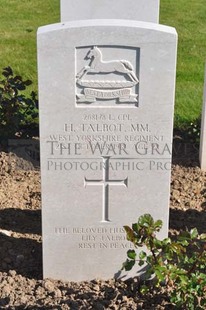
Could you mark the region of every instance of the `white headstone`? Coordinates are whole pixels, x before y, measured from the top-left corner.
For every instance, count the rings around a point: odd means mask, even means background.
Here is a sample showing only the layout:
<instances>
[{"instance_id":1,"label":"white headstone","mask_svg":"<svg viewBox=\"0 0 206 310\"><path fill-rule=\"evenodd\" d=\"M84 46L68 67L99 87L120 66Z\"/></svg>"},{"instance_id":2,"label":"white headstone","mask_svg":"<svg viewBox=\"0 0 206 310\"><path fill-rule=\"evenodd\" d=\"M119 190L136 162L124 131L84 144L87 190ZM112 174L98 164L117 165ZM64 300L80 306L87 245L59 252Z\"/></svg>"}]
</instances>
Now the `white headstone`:
<instances>
[{"instance_id":1,"label":"white headstone","mask_svg":"<svg viewBox=\"0 0 206 310\"><path fill-rule=\"evenodd\" d=\"M203 103L202 110L201 127L200 145L200 155L199 153L200 161L200 166L203 171L206 171L206 66L205 68L205 75L204 88Z\"/></svg>"},{"instance_id":2,"label":"white headstone","mask_svg":"<svg viewBox=\"0 0 206 310\"><path fill-rule=\"evenodd\" d=\"M93 19L122 19L143 21L150 22L159 23L159 0L61 0L61 20L62 22L78 20Z\"/></svg>"},{"instance_id":3,"label":"white headstone","mask_svg":"<svg viewBox=\"0 0 206 310\"><path fill-rule=\"evenodd\" d=\"M160 237L166 237L168 232L169 197L174 99L177 36L174 28L141 22L113 20L89 20L52 25L40 28L38 32L38 62L40 113L42 190L43 246L44 277L75 281L88 280L95 278L107 279L117 275L131 245L126 239L123 225L130 225L142 214L149 213L156 219L163 219L164 225Z\"/></svg>"}]
</instances>

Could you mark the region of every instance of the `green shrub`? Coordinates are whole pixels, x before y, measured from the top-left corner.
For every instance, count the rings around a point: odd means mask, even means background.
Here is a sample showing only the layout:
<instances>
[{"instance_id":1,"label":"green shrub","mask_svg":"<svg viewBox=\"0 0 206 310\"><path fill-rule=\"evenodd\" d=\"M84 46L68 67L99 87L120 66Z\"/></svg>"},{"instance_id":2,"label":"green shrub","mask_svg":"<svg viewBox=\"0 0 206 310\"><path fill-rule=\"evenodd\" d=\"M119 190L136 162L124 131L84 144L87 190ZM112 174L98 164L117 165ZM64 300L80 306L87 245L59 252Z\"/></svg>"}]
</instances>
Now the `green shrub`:
<instances>
[{"instance_id":1,"label":"green shrub","mask_svg":"<svg viewBox=\"0 0 206 310\"><path fill-rule=\"evenodd\" d=\"M127 235L127 239L133 243L136 248L145 247L137 256L136 250L128 250L127 255L127 259L123 264L123 269L130 271L137 261L140 266L146 265L145 281L140 287L141 293L146 293L152 285L159 288L164 287L171 301L177 308L194 310L202 309L206 309L206 234L199 235L196 227L189 231L181 232L173 242L169 237L162 240L157 239L157 234L162 227L162 220L154 221L151 215L145 214L138 219L137 223L133 224L131 229L129 226L124 226ZM153 281L146 281L153 278Z\"/></svg>"},{"instance_id":2,"label":"green shrub","mask_svg":"<svg viewBox=\"0 0 206 310\"><path fill-rule=\"evenodd\" d=\"M3 69L2 74L3 78L0 82L0 136L1 142L5 143L8 139L12 139L16 137L22 137L26 138L31 137L38 134L38 103L35 92L31 92L30 96L26 96L24 92L28 86L33 83L29 80L25 80L20 76L15 76L12 69L9 66Z\"/></svg>"}]
</instances>

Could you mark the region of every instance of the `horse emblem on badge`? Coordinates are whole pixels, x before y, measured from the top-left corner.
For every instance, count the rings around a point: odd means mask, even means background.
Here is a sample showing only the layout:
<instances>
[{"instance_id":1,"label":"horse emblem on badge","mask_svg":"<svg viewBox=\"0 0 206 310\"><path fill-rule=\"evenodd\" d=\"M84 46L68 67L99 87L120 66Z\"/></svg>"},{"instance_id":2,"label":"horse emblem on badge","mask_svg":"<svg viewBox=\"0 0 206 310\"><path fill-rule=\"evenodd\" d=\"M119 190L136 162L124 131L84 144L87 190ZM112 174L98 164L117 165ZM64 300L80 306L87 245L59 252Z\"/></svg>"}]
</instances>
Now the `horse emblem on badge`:
<instances>
[{"instance_id":1,"label":"horse emblem on badge","mask_svg":"<svg viewBox=\"0 0 206 310\"><path fill-rule=\"evenodd\" d=\"M105 60L102 52L98 46L92 46L86 54L84 58L85 60L89 61L87 65L83 66L76 74L77 93L77 104L90 104L98 102L101 107L101 103L112 102L116 104L120 104L124 103L137 105L138 100L137 99L138 95L136 92L136 86L139 82L134 69L130 61L126 60Z\"/></svg>"}]
</instances>

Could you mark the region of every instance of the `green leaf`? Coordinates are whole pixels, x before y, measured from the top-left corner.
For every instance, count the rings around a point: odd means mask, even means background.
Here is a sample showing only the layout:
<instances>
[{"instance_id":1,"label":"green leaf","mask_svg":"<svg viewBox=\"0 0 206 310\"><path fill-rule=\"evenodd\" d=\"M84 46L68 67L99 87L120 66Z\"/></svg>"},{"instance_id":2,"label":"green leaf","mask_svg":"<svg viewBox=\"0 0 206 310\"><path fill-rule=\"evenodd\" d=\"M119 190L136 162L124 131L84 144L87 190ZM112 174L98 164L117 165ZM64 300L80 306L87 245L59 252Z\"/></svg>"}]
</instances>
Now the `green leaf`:
<instances>
[{"instance_id":1,"label":"green leaf","mask_svg":"<svg viewBox=\"0 0 206 310\"><path fill-rule=\"evenodd\" d=\"M187 231L181 231L180 235L178 236L178 240L180 240L185 239L183 240L187 239L190 239L190 233Z\"/></svg>"},{"instance_id":2,"label":"green leaf","mask_svg":"<svg viewBox=\"0 0 206 310\"><path fill-rule=\"evenodd\" d=\"M145 261L143 260L139 260L139 263L138 261L139 266L143 266L145 263Z\"/></svg>"},{"instance_id":3,"label":"green leaf","mask_svg":"<svg viewBox=\"0 0 206 310\"><path fill-rule=\"evenodd\" d=\"M135 250L128 250L127 253L128 258L132 260L135 260L136 258L136 254Z\"/></svg>"},{"instance_id":4,"label":"green leaf","mask_svg":"<svg viewBox=\"0 0 206 310\"><path fill-rule=\"evenodd\" d=\"M154 223L154 227L160 229L162 228L163 224L162 220L158 220Z\"/></svg>"},{"instance_id":5,"label":"green leaf","mask_svg":"<svg viewBox=\"0 0 206 310\"><path fill-rule=\"evenodd\" d=\"M149 287L145 286L147 285L142 285L140 288L140 292L143 294L147 294L149 291Z\"/></svg>"},{"instance_id":6,"label":"green leaf","mask_svg":"<svg viewBox=\"0 0 206 310\"><path fill-rule=\"evenodd\" d=\"M171 239L170 238L166 238L163 240L163 244L166 245L171 244Z\"/></svg>"},{"instance_id":7,"label":"green leaf","mask_svg":"<svg viewBox=\"0 0 206 310\"><path fill-rule=\"evenodd\" d=\"M153 217L149 214L144 214L144 215L139 217L138 224L141 226L148 227L153 225L154 223Z\"/></svg>"},{"instance_id":8,"label":"green leaf","mask_svg":"<svg viewBox=\"0 0 206 310\"><path fill-rule=\"evenodd\" d=\"M7 66L9 67L5 67L3 70L2 75L6 77L9 77L11 75L12 76L13 75L13 71L12 71L11 67Z\"/></svg>"},{"instance_id":9,"label":"green leaf","mask_svg":"<svg viewBox=\"0 0 206 310\"><path fill-rule=\"evenodd\" d=\"M126 271L130 271L133 267L135 264L135 260L129 260L127 259L123 264L122 269L125 269Z\"/></svg>"},{"instance_id":10,"label":"green leaf","mask_svg":"<svg viewBox=\"0 0 206 310\"><path fill-rule=\"evenodd\" d=\"M21 84L16 85L16 88L19 90L25 90L26 89L25 84L24 86L22 82Z\"/></svg>"},{"instance_id":11,"label":"green leaf","mask_svg":"<svg viewBox=\"0 0 206 310\"><path fill-rule=\"evenodd\" d=\"M189 243L186 239L182 239L184 240L179 241L181 245L186 247L190 244Z\"/></svg>"},{"instance_id":12,"label":"green leaf","mask_svg":"<svg viewBox=\"0 0 206 310\"><path fill-rule=\"evenodd\" d=\"M183 252L183 254L186 250L181 244L174 242L170 245L170 248L171 250L179 255Z\"/></svg>"},{"instance_id":13,"label":"green leaf","mask_svg":"<svg viewBox=\"0 0 206 310\"><path fill-rule=\"evenodd\" d=\"M192 239L193 239L197 238L198 234L197 228L194 228L190 230L190 235Z\"/></svg>"},{"instance_id":14,"label":"green leaf","mask_svg":"<svg viewBox=\"0 0 206 310\"><path fill-rule=\"evenodd\" d=\"M206 240L206 233L201 233L203 234L199 234L201 235L199 236L201 240Z\"/></svg>"},{"instance_id":15,"label":"green leaf","mask_svg":"<svg viewBox=\"0 0 206 310\"><path fill-rule=\"evenodd\" d=\"M162 282L163 281L165 280L165 276L159 269L155 269L155 275L157 276L158 280Z\"/></svg>"},{"instance_id":16,"label":"green leaf","mask_svg":"<svg viewBox=\"0 0 206 310\"><path fill-rule=\"evenodd\" d=\"M126 232L127 236L127 240L133 242L135 242L135 235L132 229L128 226L123 226Z\"/></svg>"},{"instance_id":17,"label":"green leaf","mask_svg":"<svg viewBox=\"0 0 206 310\"><path fill-rule=\"evenodd\" d=\"M32 84L32 81L31 80L28 80L24 81L24 83L27 87L28 86Z\"/></svg>"},{"instance_id":18,"label":"green leaf","mask_svg":"<svg viewBox=\"0 0 206 310\"><path fill-rule=\"evenodd\" d=\"M132 224L132 228L134 232L138 232L139 231L139 227L137 223L133 223L135 224Z\"/></svg>"},{"instance_id":19,"label":"green leaf","mask_svg":"<svg viewBox=\"0 0 206 310\"><path fill-rule=\"evenodd\" d=\"M142 251L139 253L139 256L140 260L144 260L145 259L147 255L146 252Z\"/></svg>"}]
</instances>

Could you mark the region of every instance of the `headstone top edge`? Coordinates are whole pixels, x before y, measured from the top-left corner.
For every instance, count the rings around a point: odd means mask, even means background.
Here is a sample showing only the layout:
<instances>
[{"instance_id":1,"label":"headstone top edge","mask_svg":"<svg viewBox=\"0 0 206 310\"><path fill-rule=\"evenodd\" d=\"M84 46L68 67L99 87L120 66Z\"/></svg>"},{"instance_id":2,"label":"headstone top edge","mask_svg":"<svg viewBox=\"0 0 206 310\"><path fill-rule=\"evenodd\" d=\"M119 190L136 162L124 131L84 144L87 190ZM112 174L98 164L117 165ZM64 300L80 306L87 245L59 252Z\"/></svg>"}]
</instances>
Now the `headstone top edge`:
<instances>
[{"instance_id":1,"label":"headstone top edge","mask_svg":"<svg viewBox=\"0 0 206 310\"><path fill-rule=\"evenodd\" d=\"M177 35L177 32L175 28L170 26L148 22L138 21L133 20L117 19L94 19L92 20L86 20L70 21L62 23L57 23L39 27L37 33L40 34L57 30L71 28L92 27L96 26L103 27L110 27L114 26L125 27L149 29L157 30L157 31L170 33L176 35Z\"/></svg>"}]
</instances>

